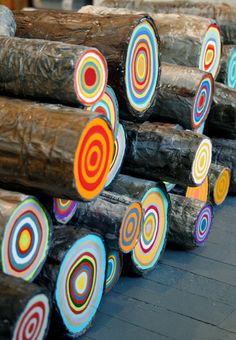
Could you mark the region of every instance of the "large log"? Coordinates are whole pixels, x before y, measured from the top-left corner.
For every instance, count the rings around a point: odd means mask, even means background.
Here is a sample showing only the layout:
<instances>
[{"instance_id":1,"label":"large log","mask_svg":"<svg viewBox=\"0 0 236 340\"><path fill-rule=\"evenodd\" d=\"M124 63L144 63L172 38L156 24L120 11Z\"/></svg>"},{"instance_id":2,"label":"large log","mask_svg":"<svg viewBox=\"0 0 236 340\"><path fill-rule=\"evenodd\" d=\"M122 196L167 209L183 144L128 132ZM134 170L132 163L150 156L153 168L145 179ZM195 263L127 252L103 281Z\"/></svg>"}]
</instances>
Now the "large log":
<instances>
[{"instance_id":1,"label":"large log","mask_svg":"<svg viewBox=\"0 0 236 340\"><path fill-rule=\"evenodd\" d=\"M236 90L236 45L226 45L223 47L223 51L221 64L221 68L217 81L222 82L229 87Z\"/></svg>"},{"instance_id":2,"label":"large log","mask_svg":"<svg viewBox=\"0 0 236 340\"><path fill-rule=\"evenodd\" d=\"M46 210L35 197L24 195L20 193L0 190L0 227L1 249L1 269L4 273L21 278L27 281L33 281L37 277L41 270L47 257L48 251L50 246L51 232L51 220Z\"/></svg>"},{"instance_id":3,"label":"large log","mask_svg":"<svg viewBox=\"0 0 236 340\"><path fill-rule=\"evenodd\" d=\"M26 96L38 98L47 98L47 99L76 106L87 106L92 105L102 97L106 87L108 74L106 61L102 55L98 50L82 46L77 46L70 44L64 44L60 42L49 42L51 41L0 37L0 91L10 93L19 96Z\"/></svg>"},{"instance_id":4,"label":"large log","mask_svg":"<svg viewBox=\"0 0 236 340\"><path fill-rule=\"evenodd\" d=\"M78 200L83 199L88 200L97 196L102 190L106 182L114 150L114 142L112 132L104 117L97 114L85 112L80 110L40 104L24 100L0 97L0 182L2 186L22 191L41 192L52 196Z\"/></svg>"},{"instance_id":5,"label":"large log","mask_svg":"<svg viewBox=\"0 0 236 340\"><path fill-rule=\"evenodd\" d=\"M104 293L105 294L109 293L116 285L120 277L122 271L123 265L123 255L121 252L114 250L109 250L107 256L106 278L105 288Z\"/></svg>"},{"instance_id":6,"label":"large log","mask_svg":"<svg viewBox=\"0 0 236 340\"><path fill-rule=\"evenodd\" d=\"M221 4L205 2L187 1L183 0L173 1L150 1L142 0L138 1L134 0L106 0L101 3L104 5L114 7L124 7L127 5L129 9L143 10L147 12L166 13L174 13L192 15L209 18L215 19L220 26L225 44L236 44L236 25L235 21L236 11L236 6L232 4L227 4L225 3Z\"/></svg>"},{"instance_id":7,"label":"large log","mask_svg":"<svg viewBox=\"0 0 236 340\"><path fill-rule=\"evenodd\" d=\"M50 316L50 309L51 305L47 290L42 288L35 284L30 284L20 279L0 273L0 288L1 292L0 297L0 336L1 340L18 339L45 339L48 331Z\"/></svg>"},{"instance_id":8,"label":"large log","mask_svg":"<svg viewBox=\"0 0 236 340\"><path fill-rule=\"evenodd\" d=\"M191 131L179 131L167 126L156 123L152 123L146 122L142 124L127 122L123 122L127 133L127 149L124 164L122 169L125 173L148 179L155 180L159 179L182 185L196 186L202 183L206 177L211 163L211 141L206 137L195 133Z\"/></svg>"},{"instance_id":9,"label":"large log","mask_svg":"<svg viewBox=\"0 0 236 340\"><path fill-rule=\"evenodd\" d=\"M8 7L0 5L0 36L6 36L10 37L11 36L15 36L16 30L16 24L14 16L10 9L8 9Z\"/></svg>"},{"instance_id":10,"label":"large log","mask_svg":"<svg viewBox=\"0 0 236 340\"><path fill-rule=\"evenodd\" d=\"M50 339L57 338L64 338L68 336L75 338L84 333L90 326L95 315L102 298L105 283L106 253L105 247L101 236L86 229L70 226L54 226L54 230L53 237L48 259L38 280L39 284L45 286L50 292L53 298L52 323Z\"/></svg>"},{"instance_id":11,"label":"large log","mask_svg":"<svg viewBox=\"0 0 236 340\"><path fill-rule=\"evenodd\" d=\"M14 13L16 17L17 25L17 37L38 38L61 41L78 45L82 45L95 47L99 49L107 59L109 70L109 83L114 89L117 95L120 105L131 113L136 118L146 118L150 107L154 104L158 96L158 88L160 68L159 53L159 39L156 27L153 21L149 16L142 15L110 16L112 15L103 16L68 12L44 11L35 11L29 12L19 11Z\"/></svg>"},{"instance_id":12,"label":"large log","mask_svg":"<svg viewBox=\"0 0 236 340\"><path fill-rule=\"evenodd\" d=\"M126 271L135 273L141 275L155 268L157 265L165 249L167 238L169 222L169 213L170 207L168 195L164 185L159 181L154 182L128 176L124 175L119 175L111 184L108 188L109 191L124 195L140 201L144 210L144 221L140 239L131 254L124 257L124 265Z\"/></svg>"},{"instance_id":13,"label":"large log","mask_svg":"<svg viewBox=\"0 0 236 340\"><path fill-rule=\"evenodd\" d=\"M190 16L175 14L160 14L159 10L151 11L150 8L146 8L146 12L153 18L158 28L161 42L161 60L170 63L175 63L179 65L184 65L194 67L198 67L200 70L212 73L214 78L217 76L220 68L221 52L221 39L220 30L213 19L202 18L195 16ZM125 8L109 8L103 7L85 6L79 11L85 13L94 13L106 15L108 14L113 15L140 14L144 12L139 12ZM124 7L123 2L115 2L112 3L114 7ZM142 9L142 4L139 0L136 8L140 11ZM110 5L111 1L108 1L108 5Z\"/></svg>"},{"instance_id":14,"label":"large log","mask_svg":"<svg viewBox=\"0 0 236 340\"><path fill-rule=\"evenodd\" d=\"M226 85L215 82L215 93L213 99L213 104L209 115L206 121L205 128L204 132L208 135L212 137L221 137L225 138L236 139L236 91L227 87Z\"/></svg>"},{"instance_id":15,"label":"large log","mask_svg":"<svg viewBox=\"0 0 236 340\"><path fill-rule=\"evenodd\" d=\"M209 182L210 186L211 200L214 204L219 205L223 203L227 196L229 190L231 173L230 169L221 165L212 163L209 172Z\"/></svg>"},{"instance_id":16,"label":"large log","mask_svg":"<svg viewBox=\"0 0 236 340\"><path fill-rule=\"evenodd\" d=\"M171 219L168 237L168 242L179 247L186 249L190 249L204 244L208 236L212 226L213 210L211 205L200 201L173 194L170 194L171 206Z\"/></svg>"}]
</instances>

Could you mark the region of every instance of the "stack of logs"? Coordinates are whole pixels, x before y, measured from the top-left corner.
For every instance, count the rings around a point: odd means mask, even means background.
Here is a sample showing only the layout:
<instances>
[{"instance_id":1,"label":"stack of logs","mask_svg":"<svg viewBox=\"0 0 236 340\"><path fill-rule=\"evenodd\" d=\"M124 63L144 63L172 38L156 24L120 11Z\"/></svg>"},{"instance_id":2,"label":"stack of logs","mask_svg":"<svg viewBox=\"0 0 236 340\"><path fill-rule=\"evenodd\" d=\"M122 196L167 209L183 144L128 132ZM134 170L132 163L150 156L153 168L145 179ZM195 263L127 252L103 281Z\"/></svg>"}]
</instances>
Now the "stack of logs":
<instances>
[{"instance_id":1,"label":"stack of logs","mask_svg":"<svg viewBox=\"0 0 236 340\"><path fill-rule=\"evenodd\" d=\"M142 275L157 267L167 243L185 249L190 249L204 244L211 230L213 215L213 206L222 204L229 192L236 195L236 47L236 26L230 15L236 12L236 8L215 6L210 20L199 3L192 5L182 2L178 5L150 2L105 0L102 7L85 6L79 12L31 11L17 11L13 12L0 5L0 204L1 260L0 287L4 295L0 293L0 338L41 339L49 332L52 337L75 337L84 333L91 325L103 296L115 286L122 272ZM226 44L223 50L219 24Z\"/></svg>"}]
</instances>

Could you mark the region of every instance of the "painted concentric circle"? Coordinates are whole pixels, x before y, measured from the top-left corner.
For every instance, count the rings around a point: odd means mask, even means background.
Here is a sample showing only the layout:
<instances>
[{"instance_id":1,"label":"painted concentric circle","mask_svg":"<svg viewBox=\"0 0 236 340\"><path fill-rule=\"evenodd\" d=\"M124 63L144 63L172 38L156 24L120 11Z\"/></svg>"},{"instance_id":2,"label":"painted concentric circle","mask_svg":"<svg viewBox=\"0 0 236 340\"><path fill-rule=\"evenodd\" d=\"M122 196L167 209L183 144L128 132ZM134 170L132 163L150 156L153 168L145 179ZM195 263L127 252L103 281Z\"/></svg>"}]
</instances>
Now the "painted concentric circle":
<instances>
[{"instance_id":1,"label":"painted concentric circle","mask_svg":"<svg viewBox=\"0 0 236 340\"><path fill-rule=\"evenodd\" d=\"M213 24L209 26L204 38L202 44L201 52L199 62L199 69L203 71L211 73L214 79L217 76L220 68L221 55L222 47L221 36L219 27L215 24Z\"/></svg>"},{"instance_id":2,"label":"painted concentric circle","mask_svg":"<svg viewBox=\"0 0 236 340\"><path fill-rule=\"evenodd\" d=\"M119 246L122 252L127 253L131 251L135 246L140 236L143 220L143 212L141 203L137 202L133 202L135 203L130 204L125 213L120 230L119 242Z\"/></svg>"},{"instance_id":3,"label":"painted concentric circle","mask_svg":"<svg viewBox=\"0 0 236 340\"><path fill-rule=\"evenodd\" d=\"M112 124L111 125L113 131L114 137L115 140L117 137L119 121L119 107L117 98L114 91L113 90L108 84L106 88L106 89L101 99L92 106L91 106L86 109L93 112L97 112L107 117L108 121Z\"/></svg>"},{"instance_id":4,"label":"painted concentric circle","mask_svg":"<svg viewBox=\"0 0 236 340\"><path fill-rule=\"evenodd\" d=\"M203 78L198 88L195 98L193 106L192 115L192 127L195 129L199 128L203 123L207 117L209 113L211 106L213 98L214 83L214 79L212 78L211 74L206 74Z\"/></svg>"},{"instance_id":5,"label":"painted concentric circle","mask_svg":"<svg viewBox=\"0 0 236 340\"><path fill-rule=\"evenodd\" d=\"M107 80L108 74L106 61L102 54L96 49L89 49L85 52L84 52L77 62L76 67L74 79L74 86L78 100L85 106L90 106L97 102L102 96L105 90L107 84Z\"/></svg>"},{"instance_id":6,"label":"painted concentric circle","mask_svg":"<svg viewBox=\"0 0 236 340\"><path fill-rule=\"evenodd\" d=\"M50 311L50 306L48 298L45 294L38 294L31 299L27 304L24 310L20 316L15 327L13 338L13 340L37 340L44 339L47 331Z\"/></svg>"},{"instance_id":7,"label":"painted concentric circle","mask_svg":"<svg viewBox=\"0 0 236 340\"><path fill-rule=\"evenodd\" d=\"M121 167L124 157L126 149L126 134L122 124L119 124L118 130L118 134L114 144L114 151L113 158L110 169L107 181L105 187L109 186L114 179L118 173Z\"/></svg>"},{"instance_id":8,"label":"painted concentric circle","mask_svg":"<svg viewBox=\"0 0 236 340\"><path fill-rule=\"evenodd\" d=\"M213 214L213 210L211 206L210 205L206 205L200 212L197 219L195 223L195 241L197 245L201 245L204 243L208 236L210 232L212 224Z\"/></svg>"},{"instance_id":9,"label":"painted concentric circle","mask_svg":"<svg viewBox=\"0 0 236 340\"><path fill-rule=\"evenodd\" d=\"M61 315L64 324L69 333L73 336L77 336L83 333L87 328L91 322L96 312L102 298L105 280L106 254L104 243L100 237L96 235L91 234L80 238L73 245L67 253L62 262L56 284L55 296L58 309Z\"/></svg>"},{"instance_id":10,"label":"painted concentric circle","mask_svg":"<svg viewBox=\"0 0 236 340\"><path fill-rule=\"evenodd\" d=\"M204 133L205 125L205 121L196 129L194 129L194 133L195 132L199 134L203 134Z\"/></svg>"},{"instance_id":11,"label":"painted concentric circle","mask_svg":"<svg viewBox=\"0 0 236 340\"><path fill-rule=\"evenodd\" d=\"M192 169L192 176L195 183L195 184L200 185L205 179L208 173L212 158L212 145L210 139L203 139L198 148L193 162Z\"/></svg>"},{"instance_id":12,"label":"painted concentric circle","mask_svg":"<svg viewBox=\"0 0 236 340\"><path fill-rule=\"evenodd\" d=\"M223 203L227 196L229 189L230 183L230 179L231 173L229 169L224 169L219 176L216 182L214 187L213 192L214 203L217 205L219 205Z\"/></svg>"},{"instance_id":13,"label":"painted concentric circle","mask_svg":"<svg viewBox=\"0 0 236 340\"><path fill-rule=\"evenodd\" d=\"M151 188L145 195L142 200L143 208L145 212L144 217L143 231L142 231L140 239L132 253L132 260L137 270L143 272L154 268L164 249L167 237L168 227L168 208L169 204L167 199L163 191L159 188Z\"/></svg>"},{"instance_id":14,"label":"painted concentric circle","mask_svg":"<svg viewBox=\"0 0 236 340\"><path fill-rule=\"evenodd\" d=\"M112 290L118 281L121 273L122 268L122 264L121 255L119 251L114 250L110 250L108 254L107 264L106 275L105 294Z\"/></svg>"},{"instance_id":15,"label":"painted concentric circle","mask_svg":"<svg viewBox=\"0 0 236 340\"><path fill-rule=\"evenodd\" d=\"M95 198L103 189L106 183L114 152L114 142L112 130L105 119L99 117L92 120L86 127L83 132L78 145L75 156L74 167L75 184L78 192L83 199L88 200Z\"/></svg>"},{"instance_id":16,"label":"painted concentric circle","mask_svg":"<svg viewBox=\"0 0 236 340\"><path fill-rule=\"evenodd\" d=\"M194 187L188 187L185 195L186 197L198 200L206 203L208 199L209 193L209 180L208 175L206 178L200 186Z\"/></svg>"},{"instance_id":17,"label":"painted concentric circle","mask_svg":"<svg viewBox=\"0 0 236 340\"><path fill-rule=\"evenodd\" d=\"M228 61L227 74L227 85L231 88L236 89L236 48L234 48L231 53Z\"/></svg>"},{"instance_id":18,"label":"painted concentric circle","mask_svg":"<svg viewBox=\"0 0 236 340\"><path fill-rule=\"evenodd\" d=\"M2 254L2 268L4 273L21 278L27 281L33 281L40 271L46 259L49 245L50 233L50 222L48 217L41 205L35 198L28 198L19 204L12 214L5 227L4 232L1 252Z\"/></svg>"},{"instance_id":19,"label":"painted concentric circle","mask_svg":"<svg viewBox=\"0 0 236 340\"><path fill-rule=\"evenodd\" d=\"M157 37L153 28L149 21L145 20L136 26L132 33L129 44L126 58L125 73L125 81L127 97L131 107L140 112L148 109L151 104L156 91L159 73L158 46Z\"/></svg>"},{"instance_id":20,"label":"painted concentric circle","mask_svg":"<svg viewBox=\"0 0 236 340\"><path fill-rule=\"evenodd\" d=\"M67 223L71 220L75 213L77 209L77 202L72 200L56 198L57 199L54 199L53 205L54 215L57 221L62 224L66 224Z\"/></svg>"}]
</instances>

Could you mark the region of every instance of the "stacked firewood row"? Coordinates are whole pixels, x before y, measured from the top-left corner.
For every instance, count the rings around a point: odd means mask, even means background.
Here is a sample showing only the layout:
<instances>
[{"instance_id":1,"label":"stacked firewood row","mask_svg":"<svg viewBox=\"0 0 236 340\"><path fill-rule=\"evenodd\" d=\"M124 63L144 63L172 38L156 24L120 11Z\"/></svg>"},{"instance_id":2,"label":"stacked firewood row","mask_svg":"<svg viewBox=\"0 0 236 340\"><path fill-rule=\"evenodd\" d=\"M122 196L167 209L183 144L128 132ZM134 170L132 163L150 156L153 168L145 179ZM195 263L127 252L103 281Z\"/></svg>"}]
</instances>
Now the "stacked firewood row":
<instances>
[{"instance_id":1,"label":"stacked firewood row","mask_svg":"<svg viewBox=\"0 0 236 340\"><path fill-rule=\"evenodd\" d=\"M84 6L79 12L33 11L17 11L13 12L0 5L0 212L1 254L0 293L0 338L39 339L46 337L48 332L53 337L76 337L86 332L94 318L103 296L115 286L122 272L143 275L156 267L168 244L188 249L204 245L212 228L213 206L222 204L229 192L236 194L236 76L235 27L226 8L223 16L210 18L198 17L194 11L186 15L172 14L160 14L153 3L139 2L106 0L103 7ZM218 24L222 25L225 45L222 51L222 38Z\"/></svg>"}]
</instances>

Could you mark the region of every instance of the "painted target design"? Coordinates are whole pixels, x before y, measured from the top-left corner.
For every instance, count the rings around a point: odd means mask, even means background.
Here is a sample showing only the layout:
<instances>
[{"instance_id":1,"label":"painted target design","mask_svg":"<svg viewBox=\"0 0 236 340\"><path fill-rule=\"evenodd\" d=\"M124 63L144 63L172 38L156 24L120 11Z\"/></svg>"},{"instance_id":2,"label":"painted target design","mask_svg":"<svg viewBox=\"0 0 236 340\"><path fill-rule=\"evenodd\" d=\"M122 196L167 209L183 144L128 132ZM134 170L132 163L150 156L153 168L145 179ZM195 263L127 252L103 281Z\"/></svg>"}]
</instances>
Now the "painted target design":
<instances>
[{"instance_id":1,"label":"painted target design","mask_svg":"<svg viewBox=\"0 0 236 340\"><path fill-rule=\"evenodd\" d=\"M2 259L2 268L4 273L21 278L27 281L33 281L40 271L46 259L49 247L50 231L50 222L46 213L38 201L34 198L28 198L19 204L12 214L5 227L1 251Z\"/></svg>"},{"instance_id":2,"label":"painted target design","mask_svg":"<svg viewBox=\"0 0 236 340\"><path fill-rule=\"evenodd\" d=\"M212 156L212 145L210 139L204 139L200 144L197 150L194 161L193 160L192 171L192 176L195 183L199 185L204 181L208 173L211 164Z\"/></svg>"},{"instance_id":3,"label":"painted target design","mask_svg":"<svg viewBox=\"0 0 236 340\"><path fill-rule=\"evenodd\" d=\"M221 57L222 47L221 36L219 27L215 24L213 24L209 26L202 43L202 45L199 63L199 69L206 72L211 73L214 79L215 79L218 74L220 67Z\"/></svg>"},{"instance_id":4,"label":"painted target design","mask_svg":"<svg viewBox=\"0 0 236 340\"><path fill-rule=\"evenodd\" d=\"M111 124L115 140L117 137L119 121L119 107L117 98L114 91L113 90L108 84L105 91L105 92L100 100L93 105L86 109L90 111L99 113L107 117L108 120Z\"/></svg>"},{"instance_id":5,"label":"painted target design","mask_svg":"<svg viewBox=\"0 0 236 340\"><path fill-rule=\"evenodd\" d=\"M213 215L213 211L212 206L208 205L206 205L201 211L199 214L197 219L195 223L195 239L196 245L202 245L206 240L210 232L212 224Z\"/></svg>"},{"instance_id":6,"label":"painted target design","mask_svg":"<svg viewBox=\"0 0 236 340\"><path fill-rule=\"evenodd\" d=\"M157 91L157 87L159 75L158 43L156 34L153 27L148 20L143 20L140 24L136 26L132 33L127 52L125 70L125 82L128 101L132 108L140 112L148 109L151 104L156 91Z\"/></svg>"},{"instance_id":7,"label":"painted target design","mask_svg":"<svg viewBox=\"0 0 236 340\"><path fill-rule=\"evenodd\" d=\"M229 169L224 169L219 176L215 184L213 191L213 195L214 203L217 205L219 205L223 203L227 196L229 190L231 173Z\"/></svg>"},{"instance_id":8,"label":"painted target design","mask_svg":"<svg viewBox=\"0 0 236 340\"><path fill-rule=\"evenodd\" d=\"M90 200L96 197L103 189L106 183L114 152L114 143L113 134L111 128L103 118L98 117L89 122L83 132L79 144L76 151L74 165L74 172L76 188L81 197L86 200Z\"/></svg>"},{"instance_id":9,"label":"painted target design","mask_svg":"<svg viewBox=\"0 0 236 340\"><path fill-rule=\"evenodd\" d=\"M90 106L97 102L102 96L105 90L107 83L108 73L106 60L103 56L98 50L94 49L89 49L85 52L84 52L77 62L76 67L74 79L74 86L78 100L85 106Z\"/></svg>"},{"instance_id":10,"label":"painted target design","mask_svg":"<svg viewBox=\"0 0 236 340\"><path fill-rule=\"evenodd\" d=\"M91 234L83 237L76 241L67 253L64 258L61 265L56 284L55 296L58 309L62 318L64 324L69 333L73 336L77 336L83 333L90 324L99 306L103 293L105 281L106 253L104 244L101 238L96 235Z\"/></svg>"},{"instance_id":11,"label":"painted target design","mask_svg":"<svg viewBox=\"0 0 236 340\"><path fill-rule=\"evenodd\" d=\"M105 187L109 186L114 179L118 173L121 167L124 157L126 149L126 134L122 124L119 124L118 130L118 134L114 144L114 150L113 159L110 168L107 181Z\"/></svg>"},{"instance_id":12,"label":"painted target design","mask_svg":"<svg viewBox=\"0 0 236 340\"><path fill-rule=\"evenodd\" d=\"M120 230L119 242L119 246L122 252L125 253L129 253L135 246L140 236L143 220L143 211L141 203L137 202L133 202L135 203L129 205L124 216Z\"/></svg>"},{"instance_id":13,"label":"painted target design","mask_svg":"<svg viewBox=\"0 0 236 340\"><path fill-rule=\"evenodd\" d=\"M236 89L236 48L234 48L231 53L228 61L227 74L227 86L229 86L231 88Z\"/></svg>"},{"instance_id":14,"label":"painted target design","mask_svg":"<svg viewBox=\"0 0 236 340\"><path fill-rule=\"evenodd\" d=\"M121 255L119 251L111 250L108 254L107 264L106 275L105 294L106 294L114 288L118 281L122 270L122 260Z\"/></svg>"},{"instance_id":15,"label":"painted target design","mask_svg":"<svg viewBox=\"0 0 236 340\"><path fill-rule=\"evenodd\" d=\"M72 200L56 198L57 199L54 199L53 205L54 215L57 221L62 224L65 224L69 222L75 214L77 209L77 205L78 205L76 201L72 201Z\"/></svg>"},{"instance_id":16,"label":"painted target design","mask_svg":"<svg viewBox=\"0 0 236 340\"><path fill-rule=\"evenodd\" d=\"M208 199L209 193L209 180L208 175L206 178L200 186L194 187L188 187L185 195L186 197L198 200L206 203Z\"/></svg>"},{"instance_id":17,"label":"painted target design","mask_svg":"<svg viewBox=\"0 0 236 340\"><path fill-rule=\"evenodd\" d=\"M145 195L142 200L142 204L145 212L144 216L144 220L143 229L139 240L135 248L132 253L132 260L134 265L137 270L143 272L154 268L164 249L167 237L168 227L168 210L169 204L167 199L163 191L159 188L151 188Z\"/></svg>"},{"instance_id":18,"label":"painted target design","mask_svg":"<svg viewBox=\"0 0 236 340\"><path fill-rule=\"evenodd\" d=\"M47 296L43 294L38 294L30 300L19 318L14 331L13 340L23 340L27 339L32 340L37 340L44 339L48 328L48 323L50 311L50 304Z\"/></svg>"},{"instance_id":19,"label":"painted target design","mask_svg":"<svg viewBox=\"0 0 236 340\"><path fill-rule=\"evenodd\" d=\"M214 82L214 80L210 74L204 76L198 88L195 98L192 113L192 127L195 129L199 128L203 123L206 119L209 113L211 106L213 98Z\"/></svg>"}]
</instances>

